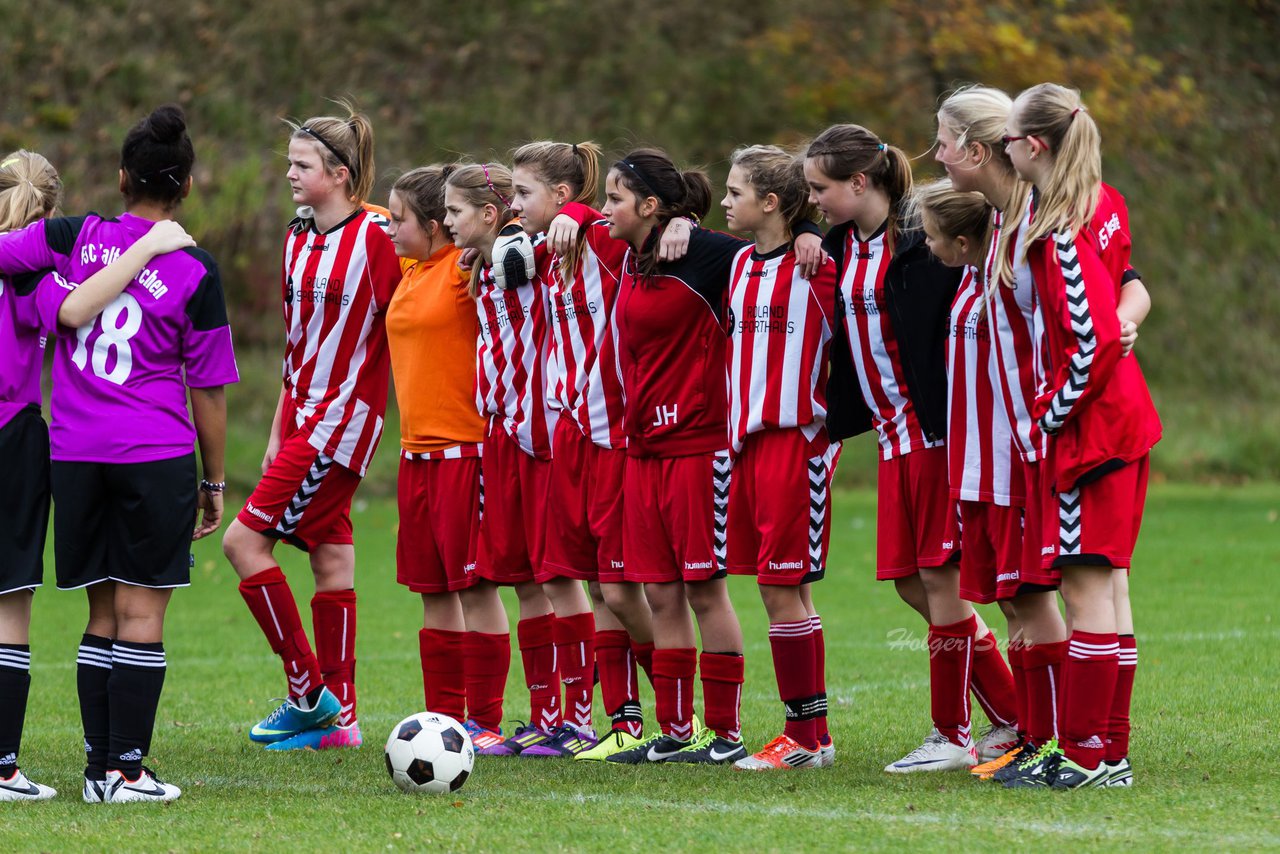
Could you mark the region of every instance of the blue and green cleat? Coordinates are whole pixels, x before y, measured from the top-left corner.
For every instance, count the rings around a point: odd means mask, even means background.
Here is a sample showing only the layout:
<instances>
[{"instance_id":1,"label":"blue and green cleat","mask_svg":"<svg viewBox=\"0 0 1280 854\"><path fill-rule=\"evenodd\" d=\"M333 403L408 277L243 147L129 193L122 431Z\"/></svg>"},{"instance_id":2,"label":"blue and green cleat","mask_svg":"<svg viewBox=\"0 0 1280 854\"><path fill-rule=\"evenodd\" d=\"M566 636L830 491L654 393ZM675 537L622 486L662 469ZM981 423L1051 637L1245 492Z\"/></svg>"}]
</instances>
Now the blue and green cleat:
<instances>
[{"instance_id":1,"label":"blue and green cleat","mask_svg":"<svg viewBox=\"0 0 1280 854\"><path fill-rule=\"evenodd\" d=\"M341 710L341 704L337 697L326 688L322 688L318 697L310 710L303 710L291 699L287 699L270 714L250 730L249 738L256 743L270 744L284 740L305 731L327 727L336 722Z\"/></svg>"}]
</instances>

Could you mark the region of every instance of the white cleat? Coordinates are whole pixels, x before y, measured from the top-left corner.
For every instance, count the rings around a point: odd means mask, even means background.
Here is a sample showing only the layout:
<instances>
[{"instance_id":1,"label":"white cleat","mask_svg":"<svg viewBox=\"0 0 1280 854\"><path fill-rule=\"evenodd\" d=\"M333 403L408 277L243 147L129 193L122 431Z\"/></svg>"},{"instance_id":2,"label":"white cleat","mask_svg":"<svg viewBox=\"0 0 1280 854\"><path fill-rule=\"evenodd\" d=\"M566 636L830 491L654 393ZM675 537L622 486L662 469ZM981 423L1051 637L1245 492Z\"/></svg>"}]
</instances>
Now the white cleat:
<instances>
[{"instance_id":1,"label":"white cleat","mask_svg":"<svg viewBox=\"0 0 1280 854\"><path fill-rule=\"evenodd\" d=\"M38 801L51 799L57 794L55 789L31 781L19 768L7 779L0 779L0 801Z\"/></svg>"},{"instance_id":2,"label":"white cleat","mask_svg":"<svg viewBox=\"0 0 1280 854\"><path fill-rule=\"evenodd\" d=\"M945 736L934 729L920 746L899 760L886 766L884 770L890 773L909 773L927 771L967 770L977 764L976 750L971 741L966 747L956 746Z\"/></svg>"},{"instance_id":3,"label":"white cleat","mask_svg":"<svg viewBox=\"0 0 1280 854\"><path fill-rule=\"evenodd\" d=\"M176 786L157 780L152 772L144 767L136 780L128 780L123 773L117 770L108 771L104 803L147 802L165 802L175 800L181 796L181 790Z\"/></svg>"},{"instance_id":4,"label":"white cleat","mask_svg":"<svg viewBox=\"0 0 1280 854\"><path fill-rule=\"evenodd\" d=\"M85 777L82 795L84 802L92 804L97 804L105 802L106 780L95 780Z\"/></svg>"},{"instance_id":5,"label":"white cleat","mask_svg":"<svg viewBox=\"0 0 1280 854\"><path fill-rule=\"evenodd\" d=\"M1018 744L1018 736L1016 730L1009 727L992 724L986 730L976 744L976 749L979 762L987 762L1001 757Z\"/></svg>"},{"instance_id":6,"label":"white cleat","mask_svg":"<svg viewBox=\"0 0 1280 854\"><path fill-rule=\"evenodd\" d=\"M836 751L832 740L828 744L820 746L819 755L818 767L825 768L834 767L836 758Z\"/></svg>"}]
</instances>

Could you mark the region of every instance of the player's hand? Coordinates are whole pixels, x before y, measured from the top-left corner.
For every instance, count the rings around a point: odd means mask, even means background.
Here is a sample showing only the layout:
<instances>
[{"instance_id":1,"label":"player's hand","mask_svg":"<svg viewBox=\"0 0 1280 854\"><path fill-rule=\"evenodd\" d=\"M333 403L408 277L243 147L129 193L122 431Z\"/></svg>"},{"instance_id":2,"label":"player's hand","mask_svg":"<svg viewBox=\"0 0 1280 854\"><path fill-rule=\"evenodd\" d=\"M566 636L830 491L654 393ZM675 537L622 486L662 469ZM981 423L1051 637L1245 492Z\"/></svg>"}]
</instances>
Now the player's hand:
<instances>
[{"instance_id":1,"label":"player's hand","mask_svg":"<svg viewBox=\"0 0 1280 854\"><path fill-rule=\"evenodd\" d=\"M1126 356L1130 354L1136 342L1138 335L1138 325L1132 321L1126 320L1122 320L1120 324L1120 343L1122 350L1122 356Z\"/></svg>"},{"instance_id":2,"label":"player's hand","mask_svg":"<svg viewBox=\"0 0 1280 854\"><path fill-rule=\"evenodd\" d=\"M470 272L476 261L479 255L479 251L473 248L467 248L460 253L457 265L459 269L465 272Z\"/></svg>"},{"instance_id":3,"label":"player's hand","mask_svg":"<svg viewBox=\"0 0 1280 854\"><path fill-rule=\"evenodd\" d=\"M184 229L180 224L172 220L163 220L155 223L149 231L141 239L155 255L163 254L190 247L196 246L196 242Z\"/></svg>"},{"instance_id":4,"label":"player's hand","mask_svg":"<svg viewBox=\"0 0 1280 854\"><path fill-rule=\"evenodd\" d=\"M808 279L817 274L829 257L827 253L822 247L822 240L818 235L806 232L796 237L794 243L797 261L803 278Z\"/></svg>"},{"instance_id":5,"label":"player's hand","mask_svg":"<svg viewBox=\"0 0 1280 854\"><path fill-rule=\"evenodd\" d=\"M684 257L688 253L690 237L695 225L686 217L678 217L668 222L662 233L659 244L658 257L660 261L675 261Z\"/></svg>"},{"instance_id":6,"label":"player's hand","mask_svg":"<svg viewBox=\"0 0 1280 854\"><path fill-rule=\"evenodd\" d=\"M495 283L500 290L508 290L517 288L529 283L534 277L536 270L532 240L517 222L503 228L494 242L492 254L492 268Z\"/></svg>"},{"instance_id":7,"label":"player's hand","mask_svg":"<svg viewBox=\"0 0 1280 854\"><path fill-rule=\"evenodd\" d=\"M223 494L219 492L214 493L198 488L198 523L193 533L193 541L202 539L217 530L220 526L223 515Z\"/></svg>"},{"instance_id":8,"label":"player's hand","mask_svg":"<svg viewBox=\"0 0 1280 854\"><path fill-rule=\"evenodd\" d=\"M279 452L280 446L279 440L273 437L268 443L261 465L261 471L264 475L272 464Z\"/></svg>"},{"instance_id":9,"label":"player's hand","mask_svg":"<svg viewBox=\"0 0 1280 854\"><path fill-rule=\"evenodd\" d=\"M566 214L560 213L551 222L546 232L548 245L558 255L566 255L573 247L579 232L579 225L576 220Z\"/></svg>"}]
</instances>

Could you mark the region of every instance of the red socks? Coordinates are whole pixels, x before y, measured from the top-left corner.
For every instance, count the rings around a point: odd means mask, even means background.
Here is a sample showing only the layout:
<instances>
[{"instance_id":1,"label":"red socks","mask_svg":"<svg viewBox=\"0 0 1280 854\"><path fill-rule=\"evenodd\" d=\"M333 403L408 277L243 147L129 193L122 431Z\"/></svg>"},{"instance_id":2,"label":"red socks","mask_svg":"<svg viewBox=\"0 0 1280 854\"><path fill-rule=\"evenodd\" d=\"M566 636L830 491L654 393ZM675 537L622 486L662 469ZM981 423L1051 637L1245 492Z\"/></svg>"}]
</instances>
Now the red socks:
<instances>
[{"instance_id":1,"label":"red socks","mask_svg":"<svg viewBox=\"0 0 1280 854\"><path fill-rule=\"evenodd\" d=\"M1007 652L1008 660L1016 694L1017 725L1019 736L1026 736L1028 715L1027 704L1027 687L1026 674L1023 662L1023 647L1020 641L1010 642Z\"/></svg>"},{"instance_id":2,"label":"red socks","mask_svg":"<svg viewBox=\"0 0 1280 854\"><path fill-rule=\"evenodd\" d=\"M510 638L508 633L494 633L466 632L462 639L463 669L468 715L486 730L498 731L503 717L503 699L511 658Z\"/></svg>"},{"instance_id":3,"label":"red socks","mask_svg":"<svg viewBox=\"0 0 1280 854\"><path fill-rule=\"evenodd\" d=\"M976 616L971 614L969 618L947 625L931 625L929 630L931 709L935 728L957 746L966 747L971 744L971 732L969 695Z\"/></svg>"},{"instance_id":4,"label":"red socks","mask_svg":"<svg viewBox=\"0 0 1280 854\"><path fill-rule=\"evenodd\" d=\"M556 620L555 614L546 614L542 616L520 620L518 624L518 642L524 667L526 683L530 694L530 723L548 733L561 725L560 680L557 665L554 627Z\"/></svg>"},{"instance_id":5,"label":"red socks","mask_svg":"<svg viewBox=\"0 0 1280 854\"><path fill-rule=\"evenodd\" d=\"M1061 688L1061 672L1063 659L1066 653L1067 641L1053 643L1024 646L1021 657L1025 675L1027 696L1027 716L1026 725L1029 738L1039 747L1059 735L1058 705Z\"/></svg>"},{"instance_id":6,"label":"red socks","mask_svg":"<svg viewBox=\"0 0 1280 854\"><path fill-rule=\"evenodd\" d=\"M1015 727L1018 722L1017 698L1012 672L1000 653L997 637L988 629L986 634L975 640L973 651L971 689L990 722L998 726Z\"/></svg>"},{"instance_id":7,"label":"red socks","mask_svg":"<svg viewBox=\"0 0 1280 854\"><path fill-rule=\"evenodd\" d=\"M820 709L825 708L825 697L819 693L813 628L810 618L801 621L774 623L769 626L769 637L780 698L784 704L786 720L784 733L809 750L818 750L817 717Z\"/></svg>"},{"instance_id":8,"label":"red socks","mask_svg":"<svg viewBox=\"0 0 1280 854\"><path fill-rule=\"evenodd\" d=\"M636 663L645 674L651 685L656 687L654 671L654 656L655 648L653 642L639 643L632 639L631 647Z\"/></svg>"},{"instance_id":9,"label":"red socks","mask_svg":"<svg viewBox=\"0 0 1280 854\"><path fill-rule=\"evenodd\" d=\"M1135 635L1120 635L1117 683L1109 717L1106 754L1106 761L1115 762L1127 757L1129 749L1130 723L1130 706L1137 661L1137 650Z\"/></svg>"},{"instance_id":10,"label":"red socks","mask_svg":"<svg viewBox=\"0 0 1280 854\"><path fill-rule=\"evenodd\" d=\"M466 690L464 678L464 632L422 628L419 632L420 656L425 704L425 710L450 716L459 721L465 720L466 706Z\"/></svg>"},{"instance_id":11,"label":"red socks","mask_svg":"<svg viewBox=\"0 0 1280 854\"><path fill-rule=\"evenodd\" d=\"M693 733L692 723L693 711L693 681L697 667L697 651L693 648L677 648L673 649L654 649L653 654L653 679L655 694L656 715L663 733L683 741L691 740Z\"/></svg>"},{"instance_id":12,"label":"red socks","mask_svg":"<svg viewBox=\"0 0 1280 854\"><path fill-rule=\"evenodd\" d=\"M313 626L316 644L316 655L325 684L341 703L342 708L337 724L348 727L357 720L355 683L356 595L354 590L316 592L312 600Z\"/></svg>"},{"instance_id":13,"label":"red socks","mask_svg":"<svg viewBox=\"0 0 1280 854\"><path fill-rule=\"evenodd\" d=\"M612 728L624 730L633 736L639 736L643 730L638 688L636 660L632 652L632 644L629 634L623 630L603 630L595 633L595 647L596 661L599 671L601 695L605 710L612 717Z\"/></svg>"},{"instance_id":14,"label":"red socks","mask_svg":"<svg viewBox=\"0 0 1280 854\"><path fill-rule=\"evenodd\" d=\"M580 729L591 727L594 686L595 652L595 634L594 615L589 611L584 613L555 618L553 630L559 674L564 687L564 719Z\"/></svg>"},{"instance_id":15,"label":"red socks","mask_svg":"<svg viewBox=\"0 0 1280 854\"><path fill-rule=\"evenodd\" d=\"M822 712L815 720L818 740L821 746L829 745L831 741L828 729L827 716L825 668L825 644L821 620L819 615L815 614L810 616L810 622L813 627L815 658L815 668L818 692L822 694L824 701Z\"/></svg>"},{"instance_id":16,"label":"red socks","mask_svg":"<svg viewBox=\"0 0 1280 854\"><path fill-rule=\"evenodd\" d=\"M289 698L297 700L323 683L320 667L303 629L295 600L284 575L278 567L272 567L241 581L239 588L241 594L268 641L273 652L281 657L288 682Z\"/></svg>"},{"instance_id":17,"label":"red socks","mask_svg":"<svg viewBox=\"0 0 1280 854\"><path fill-rule=\"evenodd\" d=\"M1077 631L1071 634L1065 667L1068 690L1061 723L1061 745L1067 757L1087 769L1096 769L1105 756L1110 717L1117 684L1120 645L1116 633L1103 634Z\"/></svg>"},{"instance_id":18,"label":"red socks","mask_svg":"<svg viewBox=\"0 0 1280 854\"><path fill-rule=\"evenodd\" d=\"M738 742L741 737L740 711L742 687L744 680L744 657L735 653L704 653L700 656L705 716L705 725L722 737Z\"/></svg>"}]
</instances>

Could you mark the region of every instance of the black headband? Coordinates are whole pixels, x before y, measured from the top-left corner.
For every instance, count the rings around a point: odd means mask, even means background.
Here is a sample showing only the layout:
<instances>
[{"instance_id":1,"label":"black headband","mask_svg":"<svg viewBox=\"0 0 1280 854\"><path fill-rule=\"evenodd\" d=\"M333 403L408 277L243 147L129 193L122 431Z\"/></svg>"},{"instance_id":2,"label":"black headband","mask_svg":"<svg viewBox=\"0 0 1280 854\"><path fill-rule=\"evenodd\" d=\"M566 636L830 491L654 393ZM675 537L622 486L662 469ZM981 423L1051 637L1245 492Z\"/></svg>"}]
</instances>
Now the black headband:
<instances>
[{"instance_id":1,"label":"black headband","mask_svg":"<svg viewBox=\"0 0 1280 854\"><path fill-rule=\"evenodd\" d=\"M346 167L354 180L357 173L345 156L327 140L314 130L306 126L302 126L298 130L308 135L320 143L338 159L341 164Z\"/></svg>"},{"instance_id":2,"label":"black headband","mask_svg":"<svg viewBox=\"0 0 1280 854\"><path fill-rule=\"evenodd\" d=\"M655 189L654 183L648 179L642 170L626 159L620 159L617 165L630 171L634 176L648 192L661 201L667 204L674 204L673 200L668 199Z\"/></svg>"}]
</instances>

